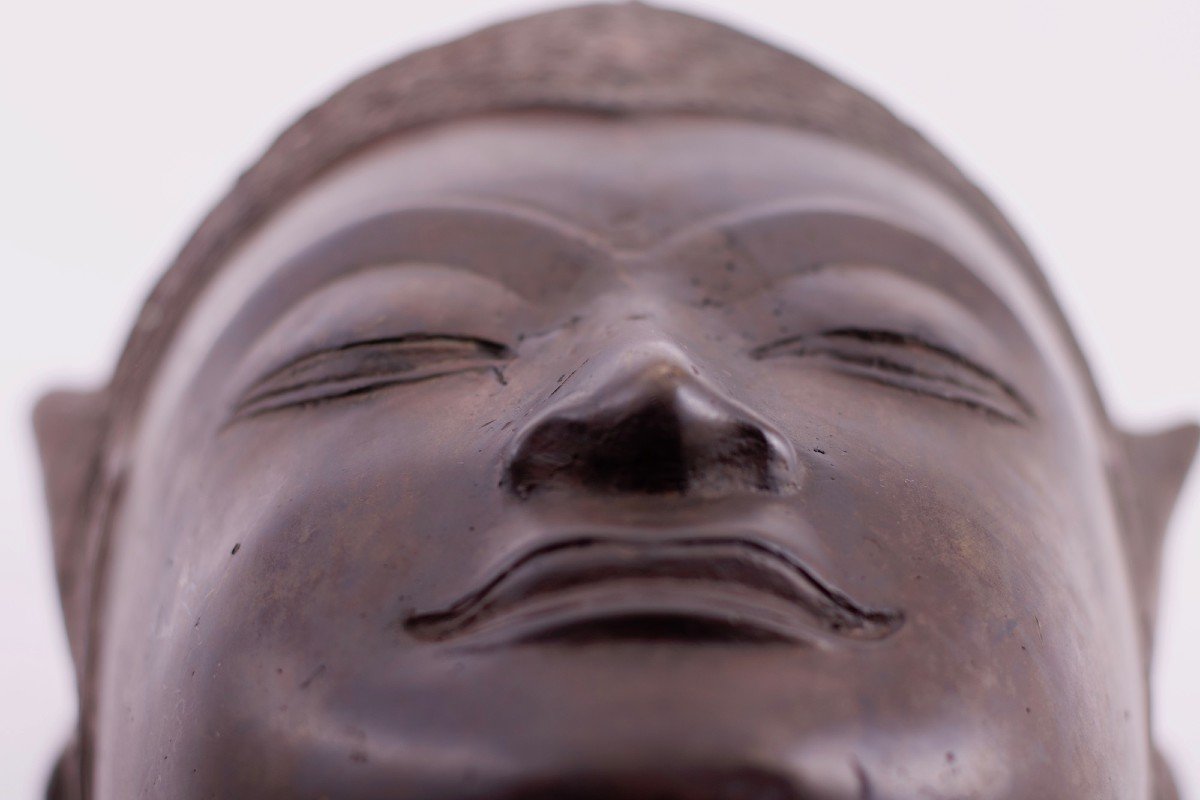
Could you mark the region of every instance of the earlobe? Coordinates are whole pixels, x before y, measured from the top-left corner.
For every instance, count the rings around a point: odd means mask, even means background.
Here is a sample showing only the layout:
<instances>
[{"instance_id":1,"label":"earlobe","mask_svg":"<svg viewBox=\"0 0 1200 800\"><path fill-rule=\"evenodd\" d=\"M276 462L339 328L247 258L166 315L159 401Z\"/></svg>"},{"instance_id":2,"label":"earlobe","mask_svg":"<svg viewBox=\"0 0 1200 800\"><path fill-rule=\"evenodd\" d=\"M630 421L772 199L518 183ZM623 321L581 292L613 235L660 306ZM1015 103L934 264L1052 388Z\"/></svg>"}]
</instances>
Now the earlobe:
<instances>
[{"instance_id":1,"label":"earlobe","mask_svg":"<svg viewBox=\"0 0 1200 800\"><path fill-rule=\"evenodd\" d=\"M71 651L77 674L82 674L84 641L95 543L89 541L91 509L100 475L102 446L107 428L109 405L107 392L54 391L40 398L33 412L34 428L43 470L43 480L51 531L57 580Z\"/></svg>"},{"instance_id":2,"label":"earlobe","mask_svg":"<svg viewBox=\"0 0 1200 800\"><path fill-rule=\"evenodd\" d=\"M1163 544L1169 520L1194 458L1200 438L1200 426L1188 423L1150 434L1117 433L1116 438L1120 475L1118 486L1124 519L1125 537L1142 630L1142 639L1145 662L1148 671L1153 642ZM1178 794L1169 766L1156 747L1153 768L1153 800L1178 800Z\"/></svg>"},{"instance_id":3,"label":"earlobe","mask_svg":"<svg viewBox=\"0 0 1200 800\"><path fill-rule=\"evenodd\" d=\"M1145 644L1148 656L1153 633L1163 544L1169 520L1200 442L1200 427L1191 422L1154 433L1140 434L1121 432L1117 434L1121 465L1126 542L1144 630Z\"/></svg>"}]
</instances>

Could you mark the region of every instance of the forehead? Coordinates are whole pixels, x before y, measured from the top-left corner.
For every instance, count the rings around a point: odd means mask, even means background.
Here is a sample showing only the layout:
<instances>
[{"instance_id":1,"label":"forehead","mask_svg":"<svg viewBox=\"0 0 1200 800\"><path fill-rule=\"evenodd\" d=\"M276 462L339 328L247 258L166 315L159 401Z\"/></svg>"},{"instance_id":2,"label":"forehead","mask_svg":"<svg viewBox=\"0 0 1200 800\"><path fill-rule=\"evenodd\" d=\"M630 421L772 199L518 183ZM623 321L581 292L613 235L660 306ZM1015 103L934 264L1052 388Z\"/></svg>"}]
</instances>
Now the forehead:
<instances>
[{"instance_id":1,"label":"forehead","mask_svg":"<svg viewBox=\"0 0 1200 800\"><path fill-rule=\"evenodd\" d=\"M987 231L956 199L894 162L831 138L786 127L731 119L676 115L606 116L566 112L529 112L492 115L435 126L383 142L349 159L278 212L268 230L269 238L293 245L375 214L438 202L495 202L541 214L593 234L614 249L644 249L687 228L732 214L749 214L780 203L884 217L931 234L946 233L955 245L999 248Z\"/></svg>"},{"instance_id":2,"label":"forehead","mask_svg":"<svg viewBox=\"0 0 1200 800\"><path fill-rule=\"evenodd\" d=\"M521 251L544 247L545 239L509 233L489 242L493 229L472 222L472 212L501 210L529 229L543 229L582 242L591 250L643 255L720 227L751 225L765 217L786 228L789 217L831 213L876 220L928 240L1002 301L1059 373L1083 377L1043 297L991 231L943 188L894 162L828 137L768 124L693 116L602 117L574 113L542 112L487 116L436 126L379 144L343 162L282 207L232 254L191 311L172 346L156 384L170 386L185 382L162 377L174 370L190 371L252 295L289 283L296 266L322 250L354 252L356 232L365 221L429 209L464 209L460 225L444 214L438 232L406 234L469 242L477 261L492 248L495 262L521 266ZM1079 409L1089 408L1084 379L1067 381L1079 390ZM653 257L638 261L653 269Z\"/></svg>"},{"instance_id":3,"label":"forehead","mask_svg":"<svg viewBox=\"0 0 1200 800\"><path fill-rule=\"evenodd\" d=\"M386 143L346 165L328 185L329 194L355 198L359 211L382 211L435 201L494 203L544 216L547 222L565 224L615 250L644 251L684 232L728 217L760 212L785 202L807 209L885 212L905 205L903 194L912 190L912 183L878 171L883 162L829 139L775 126L719 119L657 116L618 118L562 113L506 115L443 126L415 136Z\"/></svg>"}]
</instances>

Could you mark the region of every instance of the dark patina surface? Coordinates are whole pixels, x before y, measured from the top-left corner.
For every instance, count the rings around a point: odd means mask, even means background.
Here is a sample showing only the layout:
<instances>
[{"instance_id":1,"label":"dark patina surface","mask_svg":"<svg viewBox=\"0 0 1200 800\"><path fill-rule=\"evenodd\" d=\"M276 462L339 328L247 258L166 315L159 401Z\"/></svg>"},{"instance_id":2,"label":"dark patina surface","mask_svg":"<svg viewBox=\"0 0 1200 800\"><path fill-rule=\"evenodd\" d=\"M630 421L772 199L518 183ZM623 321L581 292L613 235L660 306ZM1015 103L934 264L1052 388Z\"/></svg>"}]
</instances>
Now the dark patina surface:
<instances>
[{"instance_id":1,"label":"dark patina surface","mask_svg":"<svg viewBox=\"0 0 1200 800\"><path fill-rule=\"evenodd\" d=\"M1110 423L1072 337L1029 254L995 209L935 150L872 102L799 60L712 24L638 5L576 9L509 24L389 66L353 85L288 132L203 225L149 302L109 389L49 395L37 412L66 618L81 685L81 725L50 790L54 800L152 798L847 800L929 798L1166 800L1175 793L1150 741L1146 685L1161 532L1197 441L1194 427L1132 437Z\"/></svg>"}]
</instances>

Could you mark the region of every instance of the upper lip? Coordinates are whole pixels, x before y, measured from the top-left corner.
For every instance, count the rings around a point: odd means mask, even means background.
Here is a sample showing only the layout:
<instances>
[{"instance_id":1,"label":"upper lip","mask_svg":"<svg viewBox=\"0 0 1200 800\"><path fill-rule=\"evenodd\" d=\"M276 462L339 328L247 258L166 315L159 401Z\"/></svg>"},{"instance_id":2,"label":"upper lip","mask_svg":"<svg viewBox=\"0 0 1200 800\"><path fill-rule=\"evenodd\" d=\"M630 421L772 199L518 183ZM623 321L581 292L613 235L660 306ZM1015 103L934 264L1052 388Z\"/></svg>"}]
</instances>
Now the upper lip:
<instances>
[{"instance_id":1,"label":"upper lip","mask_svg":"<svg viewBox=\"0 0 1200 800\"><path fill-rule=\"evenodd\" d=\"M772 543L746 536L657 538L650 540L607 536L566 538L531 549L491 577L484 585L444 608L411 614L403 626L418 639L441 641L500 631L507 639L544 635L548 627L607 617L645 617L706 618L734 632L754 633L775 639L806 641L818 638L881 639L896 631L904 621L898 610L868 607L833 587L802 562Z\"/></svg>"}]
</instances>

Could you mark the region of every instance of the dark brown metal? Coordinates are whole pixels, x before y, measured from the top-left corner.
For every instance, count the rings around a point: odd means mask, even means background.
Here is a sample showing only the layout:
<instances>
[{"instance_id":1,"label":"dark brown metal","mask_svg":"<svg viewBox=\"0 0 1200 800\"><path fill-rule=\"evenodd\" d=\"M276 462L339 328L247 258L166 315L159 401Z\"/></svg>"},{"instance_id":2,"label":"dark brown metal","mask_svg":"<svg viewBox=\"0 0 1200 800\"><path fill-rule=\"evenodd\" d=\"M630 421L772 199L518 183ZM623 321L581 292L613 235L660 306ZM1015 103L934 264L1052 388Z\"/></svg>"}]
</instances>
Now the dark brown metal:
<instances>
[{"instance_id":1,"label":"dark brown metal","mask_svg":"<svg viewBox=\"0 0 1200 800\"><path fill-rule=\"evenodd\" d=\"M55 799L187 798L834 800L942 798L1163 800L1174 793L1150 741L1146 681L1162 530L1197 441L1192 425L1149 438L1119 433L1110 424L1050 298L997 228L944 182L838 135L725 115L642 113L609 116L545 109L468 115L357 151L299 190L223 256L219 270L180 315L128 424L111 425L111 395L52 394L37 411L67 620L82 688L82 727L50 790Z\"/></svg>"}]
</instances>

